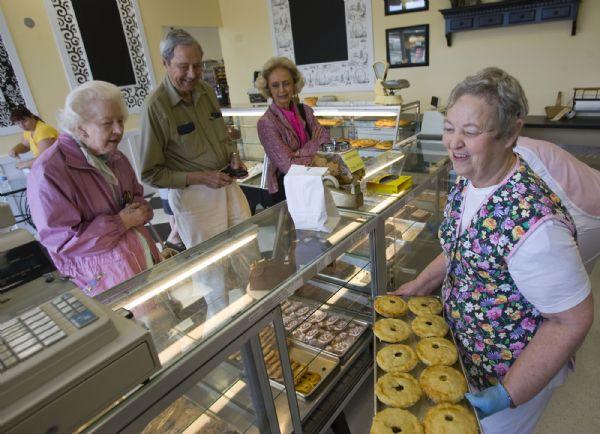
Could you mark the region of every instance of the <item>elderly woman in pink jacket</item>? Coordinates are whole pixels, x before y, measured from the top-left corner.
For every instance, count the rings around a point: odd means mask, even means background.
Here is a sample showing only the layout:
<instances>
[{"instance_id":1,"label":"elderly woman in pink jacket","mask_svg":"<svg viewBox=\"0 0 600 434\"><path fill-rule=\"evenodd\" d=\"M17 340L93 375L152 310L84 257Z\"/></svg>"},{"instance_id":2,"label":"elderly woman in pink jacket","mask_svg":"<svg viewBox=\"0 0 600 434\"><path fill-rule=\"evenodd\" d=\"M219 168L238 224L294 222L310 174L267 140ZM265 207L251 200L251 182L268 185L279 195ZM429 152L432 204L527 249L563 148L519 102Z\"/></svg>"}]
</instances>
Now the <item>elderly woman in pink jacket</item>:
<instances>
[{"instance_id":1,"label":"elderly woman in pink jacket","mask_svg":"<svg viewBox=\"0 0 600 434\"><path fill-rule=\"evenodd\" d=\"M258 121L257 128L260 140L270 161L268 172L268 189L271 194L274 203L285 199L285 193L283 187L283 177L288 171L292 164L309 165L320 145L330 141L329 132L318 123L311 108L307 105L295 103L296 98L304 86L304 80L301 73L293 62L285 57L273 57L266 62L256 82L256 86L266 98L272 98L272 102L266 112Z\"/></svg>"},{"instance_id":2,"label":"elderly woman in pink jacket","mask_svg":"<svg viewBox=\"0 0 600 434\"><path fill-rule=\"evenodd\" d=\"M94 296L148 268L161 259L145 225L153 216L152 208L143 198L143 190L128 160L117 148L122 138L127 111L120 90L112 84L100 81L90 81L73 90L67 97L65 107L60 116L62 131L55 143L37 159L28 178L28 198L32 217L42 243L47 249L59 271L67 276L90 296Z\"/></svg>"}]
</instances>

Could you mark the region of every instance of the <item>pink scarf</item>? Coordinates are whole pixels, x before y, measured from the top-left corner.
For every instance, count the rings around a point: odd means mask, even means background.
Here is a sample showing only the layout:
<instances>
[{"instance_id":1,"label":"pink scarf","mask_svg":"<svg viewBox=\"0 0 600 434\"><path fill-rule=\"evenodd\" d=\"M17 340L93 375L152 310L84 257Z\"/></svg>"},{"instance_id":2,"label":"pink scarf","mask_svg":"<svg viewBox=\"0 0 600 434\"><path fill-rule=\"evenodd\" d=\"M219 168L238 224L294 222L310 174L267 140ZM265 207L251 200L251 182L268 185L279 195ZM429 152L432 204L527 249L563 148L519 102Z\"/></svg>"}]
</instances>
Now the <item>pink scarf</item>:
<instances>
[{"instance_id":1,"label":"pink scarf","mask_svg":"<svg viewBox=\"0 0 600 434\"><path fill-rule=\"evenodd\" d=\"M277 106L279 110L283 113L285 117L288 121L297 135L299 139L300 143L301 148L308 140L305 128L303 126L298 114L295 110L291 109L287 109Z\"/></svg>"}]
</instances>

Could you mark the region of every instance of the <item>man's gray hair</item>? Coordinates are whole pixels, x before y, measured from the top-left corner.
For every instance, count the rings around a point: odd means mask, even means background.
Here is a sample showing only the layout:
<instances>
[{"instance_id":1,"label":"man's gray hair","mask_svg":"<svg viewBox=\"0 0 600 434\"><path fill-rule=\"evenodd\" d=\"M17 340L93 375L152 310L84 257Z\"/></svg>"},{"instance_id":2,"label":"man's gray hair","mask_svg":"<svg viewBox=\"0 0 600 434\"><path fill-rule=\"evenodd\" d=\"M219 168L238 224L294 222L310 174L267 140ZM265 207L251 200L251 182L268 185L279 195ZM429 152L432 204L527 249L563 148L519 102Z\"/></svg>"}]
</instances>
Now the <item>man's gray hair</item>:
<instances>
[{"instance_id":1,"label":"man's gray hair","mask_svg":"<svg viewBox=\"0 0 600 434\"><path fill-rule=\"evenodd\" d=\"M173 28L167 33L161 41L159 46L162 58L169 64L174 55L175 48L179 45L193 45L197 46L202 57L204 53L201 46L196 39L183 29Z\"/></svg>"},{"instance_id":2,"label":"man's gray hair","mask_svg":"<svg viewBox=\"0 0 600 434\"><path fill-rule=\"evenodd\" d=\"M455 86L450 95L447 107L447 111L455 104L459 98L465 95L470 95L482 98L491 106L495 108L496 114L494 124L485 128L491 128L497 132L496 137L499 139L511 137L516 131L516 123L518 119L524 119L528 112L528 102L522 87L518 80L500 68L494 67L488 67L468 77L463 81Z\"/></svg>"},{"instance_id":3,"label":"man's gray hair","mask_svg":"<svg viewBox=\"0 0 600 434\"><path fill-rule=\"evenodd\" d=\"M305 85L304 78L302 74L294 62L289 59L289 58L281 56L282 57L272 57L264 64L261 72L256 79L255 84L256 89L266 98L272 97L271 93L268 86L268 80L271 73L278 68L283 68L288 70L292 77L294 85L294 91L295 95L299 94Z\"/></svg>"},{"instance_id":4,"label":"man's gray hair","mask_svg":"<svg viewBox=\"0 0 600 434\"><path fill-rule=\"evenodd\" d=\"M59 113L59 125L61 129L75 136L78 126L90 119L95 102L100 101L111 101L117 104L121 110L121 114L126 121L128 112L120 89L113 84L103 81L88 81L71 91L66 97L65 106Z\"/></svg>"}]
</instances>

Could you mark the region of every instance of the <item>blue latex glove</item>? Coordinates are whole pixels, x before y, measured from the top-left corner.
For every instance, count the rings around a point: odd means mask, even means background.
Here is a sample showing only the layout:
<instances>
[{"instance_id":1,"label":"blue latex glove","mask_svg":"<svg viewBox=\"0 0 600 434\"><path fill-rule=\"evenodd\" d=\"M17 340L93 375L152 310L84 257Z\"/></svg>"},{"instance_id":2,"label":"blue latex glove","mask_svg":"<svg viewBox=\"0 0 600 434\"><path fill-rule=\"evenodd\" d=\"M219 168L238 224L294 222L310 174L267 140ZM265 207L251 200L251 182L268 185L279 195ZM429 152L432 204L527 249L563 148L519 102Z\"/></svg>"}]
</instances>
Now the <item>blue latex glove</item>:
<instances>
[{"instance_id":1,"label":"blue latex glove","mask_svg":"<svg viewBox=\"0 0 600 434\"><path fill-rule=\"evenodd\" d=\"M502 384L498 384L475 394L471 393L465 393L466 398L476 410L479 417L481 419L503 410L510 407L511 403L511 399L508 393Z\"/></svg>"}]
</instances>

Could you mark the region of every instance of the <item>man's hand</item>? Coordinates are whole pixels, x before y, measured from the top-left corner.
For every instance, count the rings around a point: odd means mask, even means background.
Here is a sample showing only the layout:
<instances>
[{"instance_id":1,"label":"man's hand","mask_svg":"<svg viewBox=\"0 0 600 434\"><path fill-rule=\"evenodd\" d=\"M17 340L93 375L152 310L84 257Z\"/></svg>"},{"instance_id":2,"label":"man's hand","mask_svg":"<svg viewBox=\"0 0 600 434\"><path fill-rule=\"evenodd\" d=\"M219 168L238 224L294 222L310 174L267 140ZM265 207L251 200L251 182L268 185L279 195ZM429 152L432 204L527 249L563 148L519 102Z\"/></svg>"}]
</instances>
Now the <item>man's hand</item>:
<instances>
[{"instance_id":1,"label":"man's hand","mask_svg":"<svg viewBox=\"0 0 600 434\"><path fill-rule=\"evenodd\" d=\"M233 178L227 174L217 171L205 171L201 172L189 172L187 175L187 181L188 185L205 185L209 187L214 189L218 189L227 186L233 182Z\"/></svg>"},{"instance_id":2,"label":"man's hand","mask_svg":"<svg viewBox=\"0 0 600 434\"><path fill-rule=\"evenodd\" d=\"M233 140L239 140L241 137L241 133L238 129L233 126L227 126L227 131L230 139Z\"/></svg>"},{"instance_id":3,"label":"man's hand","mask_svg":"<svg viewBox=\"0 0 600 434\"><path fill-rule=\"evenodd\" d=\"M122 220L125 227L128 230L133 227L142 226L153 218L153 211L148 203L144 203L134 202L134 203L127 205L124 209L119 212L119 215Z\"/></svg>"},{"instance_id":4,"label":"man's hand","mask_svg":"<svg viewBox=\"0 0 600 434\"><path fill-rule=\"evenodd\" d=\"M495 386L487 388L480 392L476 393L466 393L465 397L476 410L480 418L484 418L498 412L510 407L511 401L510 396L502 384L500 383Z\"/></svg>"},{"instance_id":5,"label":"man's hand","mask_svg":"<svg viewBox=\"0 0 600 434\"><path fill-rule=\"evenodd\" d=\"M431 292L423 285L417 282L417 279L414 279L402 285L394 291L389 293L393 295L416 296L422 296L427 295Z\"/></svg>"}]
</instances>

